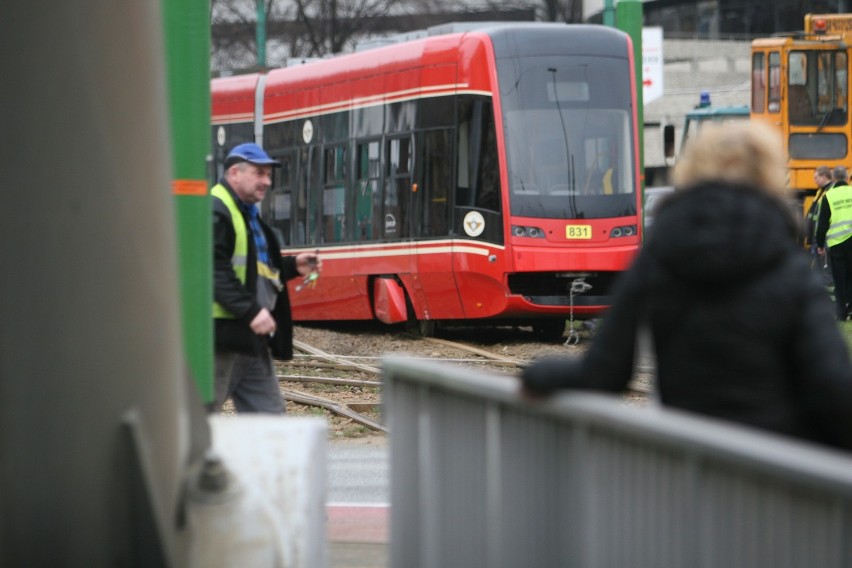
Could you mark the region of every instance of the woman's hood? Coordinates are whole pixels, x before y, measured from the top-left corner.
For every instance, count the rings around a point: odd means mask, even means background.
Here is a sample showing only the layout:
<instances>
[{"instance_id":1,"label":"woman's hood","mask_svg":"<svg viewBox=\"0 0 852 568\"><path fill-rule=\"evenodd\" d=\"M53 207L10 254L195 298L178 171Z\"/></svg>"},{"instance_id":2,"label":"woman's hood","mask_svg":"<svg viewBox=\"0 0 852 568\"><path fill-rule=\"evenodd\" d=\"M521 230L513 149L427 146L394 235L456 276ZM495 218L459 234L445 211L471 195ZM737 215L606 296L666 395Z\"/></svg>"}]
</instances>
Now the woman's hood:
<instances>
[{"instance_id":1,"label":"woman's hood","mask_svg":"<svg viewBox=\"0 0 852 568\"><path fill-rule=\"evenodd\" d=\"M797 225L790 209L778 199L757 188L715 183L700 185L676 191L660 205L646 247L648 254L655 258L669 274L694 286L729 287L760 274L796 248Z\"/></svg>"}]
</instances>

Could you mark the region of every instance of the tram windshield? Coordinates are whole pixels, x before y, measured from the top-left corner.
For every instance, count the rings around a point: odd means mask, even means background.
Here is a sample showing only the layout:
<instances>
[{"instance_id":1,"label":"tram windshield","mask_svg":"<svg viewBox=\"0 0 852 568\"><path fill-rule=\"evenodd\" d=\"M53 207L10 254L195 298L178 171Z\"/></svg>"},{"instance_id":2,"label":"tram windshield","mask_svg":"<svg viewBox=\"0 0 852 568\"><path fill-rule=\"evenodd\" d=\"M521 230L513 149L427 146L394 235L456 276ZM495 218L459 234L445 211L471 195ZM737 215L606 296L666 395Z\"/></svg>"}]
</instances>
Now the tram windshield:
<instances>
[{"instance_id":1,"label":"tram windshield","mask_svg":"<svg viewBox=\"0 0 852 568\"><path fill-rule=\"evenodd\" d=\"M545 56L501 60L498 65L510 185L511 213L519 216L547 218L583 219L636 215L636 209L629 75L628 60L602 57Z\"/></svg>"}]
</instances>

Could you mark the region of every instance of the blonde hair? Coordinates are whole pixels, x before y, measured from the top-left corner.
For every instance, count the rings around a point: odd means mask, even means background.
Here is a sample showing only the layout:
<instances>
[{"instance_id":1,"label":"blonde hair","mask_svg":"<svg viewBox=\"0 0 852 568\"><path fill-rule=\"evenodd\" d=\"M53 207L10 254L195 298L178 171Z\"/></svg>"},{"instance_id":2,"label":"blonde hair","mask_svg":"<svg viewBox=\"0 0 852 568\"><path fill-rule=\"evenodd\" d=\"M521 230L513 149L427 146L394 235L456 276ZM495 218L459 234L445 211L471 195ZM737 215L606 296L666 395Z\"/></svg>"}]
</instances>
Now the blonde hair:
<instances>
[{"instance_id":1,"label":"blonde hair","mask_svg":"<svg viewBox=\"0 0 852 568\"><path fill-rule=\"evenodd\" d=\"M707 181L718 181L756 186L772 194L783 194L786 186L786 159L781 136L777 129L764 123L752 121L741 121L722 124L709 123L703 126L698 135L688 143L673 171L672 180L676 187L683 188Z\"/></svg>"}]
</instances>

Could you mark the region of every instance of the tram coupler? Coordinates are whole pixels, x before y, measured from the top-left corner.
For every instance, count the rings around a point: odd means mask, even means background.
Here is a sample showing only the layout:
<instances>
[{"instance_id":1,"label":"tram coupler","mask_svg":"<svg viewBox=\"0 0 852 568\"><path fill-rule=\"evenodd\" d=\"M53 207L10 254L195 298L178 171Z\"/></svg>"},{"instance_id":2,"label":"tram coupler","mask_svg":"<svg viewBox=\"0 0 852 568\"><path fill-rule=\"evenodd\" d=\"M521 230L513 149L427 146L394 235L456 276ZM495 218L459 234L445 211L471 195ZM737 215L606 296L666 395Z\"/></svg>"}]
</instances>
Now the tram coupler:
<instances>
[{"instance_id":1,"label":"tram coupler","mask_svg":"<svg viewBox=\"0 0 852 568\"><path fill-rule=\"evenodd\" d=\"M568 330L568 336L564 344L565 346L576 345L580 343L580 337L577 331L572 327Z\"/></svg>"},{"instance_id":2,"label":"tram coupler","mask_svg":"<svg viewBox=\"0 0 852 568\"><path fill-rule=\"evenodd\" d=\"M578 345L580 341L580 337L574 326L574 296L585 293L592 288L592 285L586 282L584 277L580 277L572 280L569 292L570 307L569 312L569 325L568 336L564 344L565 346L574 345Z\"/></svg>"}]
</instances>

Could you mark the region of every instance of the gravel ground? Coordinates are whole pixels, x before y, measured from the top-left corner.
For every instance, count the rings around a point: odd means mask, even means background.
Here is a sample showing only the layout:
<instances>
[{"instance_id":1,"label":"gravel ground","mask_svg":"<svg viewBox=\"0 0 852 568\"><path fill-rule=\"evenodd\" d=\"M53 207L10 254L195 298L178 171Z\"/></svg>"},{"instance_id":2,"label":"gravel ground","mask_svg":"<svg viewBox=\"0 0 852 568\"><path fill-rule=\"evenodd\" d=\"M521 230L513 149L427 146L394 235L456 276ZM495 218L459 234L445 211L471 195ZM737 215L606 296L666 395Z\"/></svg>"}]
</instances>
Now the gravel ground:
<instances>
[{"instance_id":1,"label":"gravel ground","mask_svg":"<svg viewBox=\"0 0 852 568\"><path fill-rule=\"evenodd\" d=\"M374 366L380 366L379 357L390 354L402 354L439 359L470 359L472 354L424 341L408 334L399 326L388 326L375 321L297 325L294 330L294 338L331 354L355 357L354 361ZM580 355L589 345L592 338L589 331L582 331L580 345L565 346L562 342L542 342L533 335L530 328L499 327L495 328L452 328L439 330L436 337L470 344L482 349L518 360L529 361L543 355ZM313 394L343 405L358 405L351 408L380 423L381 390L376 387L327 385L318 383L282 381L282 388ZM384 437L382 433L324 409L287 402L287 412L292 416L324 416L328 422L330 440ZM312 368L296 364L306 357L298 356L292 363L276 362L278 375L302 375L349 378L376 381L381 378L368 373L336 369ZM626 400L632 404L645 404L644 396L627 395ZM647 382L651 378L639 374L637 382ZM222 413L229 414L234 411L228 403ZM501 372L515 374L518 370L507 368Z\"/></svg>"},{"instance_id":2,"label":"gravel ground","mask_svg":"<svg viewBox=\"0 0 852 568\"><path fill-rule=\"evenodd\" d=\"M320 325L303 325L295 327L294 338L319 348L339 355L378 356L401 353L440 358L472 357L468 352L457 351L424 341L408 334L400 327L369 322ZM565 346L560 342L543 343L535 339L530 328L499 327L495 328L459 328L440 329L436 337L470 344L506 356L527 361L543 354L569 354L582 352L585 348L582 342L580 346Z\"/></svg>"}]
</instances>

